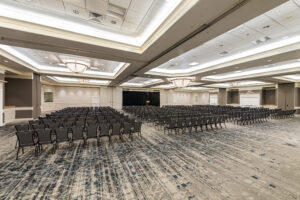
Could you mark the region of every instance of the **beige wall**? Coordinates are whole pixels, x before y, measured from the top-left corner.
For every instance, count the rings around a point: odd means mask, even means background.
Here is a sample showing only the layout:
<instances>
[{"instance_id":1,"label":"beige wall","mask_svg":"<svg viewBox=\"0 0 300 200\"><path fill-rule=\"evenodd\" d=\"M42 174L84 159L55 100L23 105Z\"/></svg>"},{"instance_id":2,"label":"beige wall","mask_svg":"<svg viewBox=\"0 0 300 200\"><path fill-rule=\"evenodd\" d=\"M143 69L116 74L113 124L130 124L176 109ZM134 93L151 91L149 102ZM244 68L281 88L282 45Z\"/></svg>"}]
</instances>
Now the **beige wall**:
<instances>
[{"instance_id":1,"label":"beige wall","mask_svg":"<svg viewBox=\"0 0 300 200\"><path fill-rule=\"evenodd\" d=\"M207 92L188 92L169 90L160 90L160 102L161 106L166 105L198 105L209 104L209 93Z\"/></svg>"},{"instance_id":2,"label":"beige wall","mask_svg":"<svg viewBox=\"0 0 300 200\"><path fill-rule=\"evenodd\" d=\"M122 109L122 89L114 87L74 87L60 86L42 85L41 93L41 97L42 101L41 104L41 108L42 112L47 112L61 109L67 107L95 106L110 106L116 109ZM53 102L44 102L44 92L53 92Z\"/></svg>"}]
</instances>

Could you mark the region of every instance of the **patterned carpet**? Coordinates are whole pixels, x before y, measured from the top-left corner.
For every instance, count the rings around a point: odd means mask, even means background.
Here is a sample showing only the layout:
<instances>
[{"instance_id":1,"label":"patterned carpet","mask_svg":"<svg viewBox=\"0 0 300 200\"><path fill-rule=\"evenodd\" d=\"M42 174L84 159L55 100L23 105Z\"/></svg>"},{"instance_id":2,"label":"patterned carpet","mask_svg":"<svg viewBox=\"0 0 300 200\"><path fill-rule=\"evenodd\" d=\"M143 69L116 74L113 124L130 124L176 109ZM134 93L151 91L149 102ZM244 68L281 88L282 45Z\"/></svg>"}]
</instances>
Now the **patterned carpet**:
<instances>
[{"instance_id":1,"label":"patterned carpet","mask_svg":"<svg viewBox=\"0 0 300 200\"><path fill-rule=\"evenodd\" d=\"M166 134L148 125L143 125L143 139L136 138L132 142L128 139L122 142L115 138L111 145L103 140L98 148L95 140L90 140L85 147L82 142L77 142L73 149L69 150L67 144L62 144L55 154L51 153L51 146L46 147L39 157L34 157L34 148L26 148L24 154L20 154L19 160L15 160L16 150L14 149L16 138L12 127L7 126L1 128L0 137L0 199L86 199L120 200L127 199L165 200L172 199L180 200L209 199L260 199L264 200L273 199L300 199L300 117L290 119L272 120L266 123L242 126L227 123L227 128L213 131L205 131L201 133Z\"/></svg>"}]
</instances>

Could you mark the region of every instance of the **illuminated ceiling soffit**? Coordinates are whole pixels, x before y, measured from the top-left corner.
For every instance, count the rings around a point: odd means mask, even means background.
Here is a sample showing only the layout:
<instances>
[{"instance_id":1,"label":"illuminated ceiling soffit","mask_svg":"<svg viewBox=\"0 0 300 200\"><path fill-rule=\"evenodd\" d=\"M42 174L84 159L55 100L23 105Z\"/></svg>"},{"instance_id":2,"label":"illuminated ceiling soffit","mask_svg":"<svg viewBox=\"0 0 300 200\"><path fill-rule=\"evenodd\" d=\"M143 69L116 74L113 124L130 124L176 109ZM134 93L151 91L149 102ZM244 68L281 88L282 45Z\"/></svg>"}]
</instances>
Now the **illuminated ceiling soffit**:
<instances>
[{"instance_id":1,"label":"illuminated ceiling soffit","mask_svg":"<svg viewBox=\"0 0 300 200\"><path fill-rule=\"evenodd\" d=\"M107 80L85 79L75 78L66 77L54 76L53 76L48 76L46 77L58 83L67 84L73 84L86 85L107 85L111 82Z\"/></svg>"},{"instance_id":2,"label":"illuminated ceiling soffit","mask_svg":"<svg viewBox=\"0 0 300 200\"><path fill-rule=\"evenodd\" d=\"M218 83L207 85L206 85L207 87L222 88L236 88L245 87L256 86L273 85L273 83L271 83L260 81L240 81L236 82L232 82Z\"/></svg>"},{"instance_id":3,"label":"illuminated ceiling soffit","mask_svg":"<svg viewBox=\"0 0 300 200\"><path fill-rule=\"evenodd\" d=\"M170 1L166 0L132 0L130 5L121 5L115 7L120 9L111 8L113 11L101 11L100 7L98 12L105 12L103 20L96 23L94 19L90 19L93 12L84 7L88 13L85 20L69 15L65 13L70 1L64 0L62 8L66 10L62 12L54 11L50 9L44 9L48 6L41 8L39 4L43 4L44 0L34 0L30 3L40 2L33 6L28 6L28 2L21 0L1 0L0 5L0 26L15 29L22 31L57 37L81 42L84 41L91 44L141 53L152 43L156 40L172 25L193 6L199 1L197 0L186 1L182 0L174 0ZM121 25L130 28L138 18L143 18L138 22L138 26L134 30L136 31L125 30L121 27L114 27L112 21L119 23L118 20L122 21ZM135 4L138 9L142 9L147 5L149 1L152 2L150 6L146 11L146 16L140 17L141 13L134 11L135 8L131 9L129 6ZM71 2L71 14L80 12L80 8L74 9L74 2ZM106 1L109 4L107 9L120 2L114 0ZM123 8L119 6L123 6L126 12L122 18L120 13ZM112 15L115 11L118 15ZM117 20L112 17L120 17ZM107 18L109 23L105 24ZM126 16L130 14L131 12L131 16ZM145 3L140 2L145 1Z\"/></svg>"},{"instance_id":4,"label":"illuminated ceiling soffit","mask_svg":"<svg viewBox=\"0 0 300 200\"><path fill-rule=\"evenodd\" d=\"M163 64L146 72L146 74L166 76L189 76L238 64L270 56L277 55L281 53L288 52L300 48L300 3L291 0L229 31L175 58L170 60Z\"/></svg>"},{"instance_id":5,"label":"illuminated ceiling soffit","mask_svg":"<svg viewBox=\"0 0 300 200\"><path fill-rule=\"evenodd\" d=\"M280 80L283 80L293 82L300 82L300 74L296 74L292 75L289 75L277 77L273 77Z\"/></svg>"},{"instance_id":6,"label":"illuminated ceiling soffit","mask_svg":"<svg viewBox=\"0 0 300 200\"><path fill-rule=\"evenodd\" d=\"M239 70L231 72L221 74L206 76L202 78L202 80L211 81L221 82L240 79L245 78L251 78L265 76L269 76L284 73L289 73L297 71L300 71L300 60L298 59L296 60L292 60L284 62L256 67L250 68L248 68L244 70Z\"/></svg>"},{"instance_id":7,"label":"illuminated ceiling soffit","mask_svg":"<svg viewBox=\"0 0 300 200\"><path fill-rule=\"evenodd\" d=\"M136 77L128 81L121 84L121 86L126 87L144 87L155 84L163 82L163 80L161 79L156 79L140 77Z\"/></svg>"},{"instance_id":8,"label":"illuminated ceiling soffit","mask_svg":"<svg viewBox=\"0 0 300 200\"><path fill-rule=\"evenodd\" d=\"M45 51L30 49L18 47L14 47L5 45L0 45L0 55L1 55L35 72L47 74L62 75L74 76L81 77L89 77L109 79L113 79L117 77L120 73L130 65L129 63L118 62L92 58L78 56ZM65 64L69 62L75 62L82 63L88 66L88 68L85 72L81 73L75 73L70 71Z\"/></svg>"}]
</instances>

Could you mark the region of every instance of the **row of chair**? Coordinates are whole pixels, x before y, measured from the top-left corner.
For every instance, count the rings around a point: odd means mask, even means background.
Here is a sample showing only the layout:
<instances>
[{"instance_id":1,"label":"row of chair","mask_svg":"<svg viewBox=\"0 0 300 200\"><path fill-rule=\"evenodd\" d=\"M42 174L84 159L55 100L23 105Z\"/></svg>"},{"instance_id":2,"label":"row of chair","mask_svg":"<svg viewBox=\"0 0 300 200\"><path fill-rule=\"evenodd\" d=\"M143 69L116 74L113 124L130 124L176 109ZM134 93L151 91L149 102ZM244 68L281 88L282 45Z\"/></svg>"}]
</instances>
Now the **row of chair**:
<instances>
[{"instance_id":1,"label":"row of chair","mask_svg":"<svg viewBox=\"0 0 300 200\"><path fill-rule=\"evenodd\" d=\"M57 147L58 149L58 144L62 142L69 142L69 146L72 146L73 141L79 140L83 140L85 145L89 138L96 138L98 145L100 137L108 137L110 142L113 135L118 137L123 140L123 136L127 135L133 140L133 133L137 133L140 138L142 138L141 130L142 122L136 120L114 110L114 109L107 107L100 107L96 108L97 112L95 112L95 108L79 108L67 108L50 114L45 117L41 117L37 120L31 120L28 124L18 125L15 126L17 138L16 146L17 150L17 159L21 148L24 153L24 147L29 146L35 146L35 154L38 154L41 150L43 144L53 144L53 153ZM69 118L67 117L74 114L75 117ZM103 116L98 113L103 113Z\"/></svg>"},{"instance_id":2,"label":"row of chair","mask_svg":"<svg viewBox=\"0 0 300 200\"><path fill-rule=\"evenodd\" d=\"M226 128L226 124L225 119L223 116L200 116L202 117L186 118L172 118L162 123L161 124L161 125L164 129L164 134L167 129L169 134L171 130L172 133L173 129L175 133L179 133L179 129L180 130L184 133L186 129L188 129L190 133L194 127L195 132L198 132L198 127L202 132L204 127L208 130L210 126L210 129L219 128L223 128L222 125L223 123Z\"/></svg>"}]
</instances>

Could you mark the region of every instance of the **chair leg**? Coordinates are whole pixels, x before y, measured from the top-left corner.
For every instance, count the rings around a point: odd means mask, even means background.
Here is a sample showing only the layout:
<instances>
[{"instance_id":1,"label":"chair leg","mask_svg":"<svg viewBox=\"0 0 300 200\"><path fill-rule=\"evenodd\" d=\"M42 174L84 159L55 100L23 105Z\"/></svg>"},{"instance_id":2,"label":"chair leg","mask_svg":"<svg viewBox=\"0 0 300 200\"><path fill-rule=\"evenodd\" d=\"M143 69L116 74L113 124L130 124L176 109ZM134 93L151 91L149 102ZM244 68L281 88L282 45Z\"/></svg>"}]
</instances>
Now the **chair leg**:
<instances>
[{"instance_id":1,"label":"chair leg","mask_svg":"<svg viewBox=\"0 0 300 200\"><path fill-rule=\"evenodd\" d=\"M24 155L24 147L22 147L22 152Z\"/></svg>"},{"instance_id":2,"label":"chair leg","mask_svg":"<svg viewBox=\"0 0 300 200\"><path fill-rule=\"evenodd\" d=\"M15 149L17 149L18 145L18 139L16 140Z\"/></svg>"},{"instance_id":3,"label":"chair leg","mask_svg":"<svg viewBox=\"0 0 300 200\"><path fill-rule=\"evenodd\" d=\"M39 155L38 154L38 146L36 144L35 149L35 156Z\"/></svg>"},{"instance_id":4,"label":"chair leg","mask_svg":"<svg viewBox=\"0 0 300 200\"><path fill-rule=\"evenodd\" d=\"M18 156L20 148L19 146L17 150L16 160L18 160Z\"/></svg>"},{"instance_id":5,"label":"chair leg","mask_svg":"<svg viewBox=\"0 0 300 200\"><path fill-rule=\"evenodd\" d=\"M52 153L54 154L55 152L55 143L53 143Z\"/></svg>"}]
</instances>

